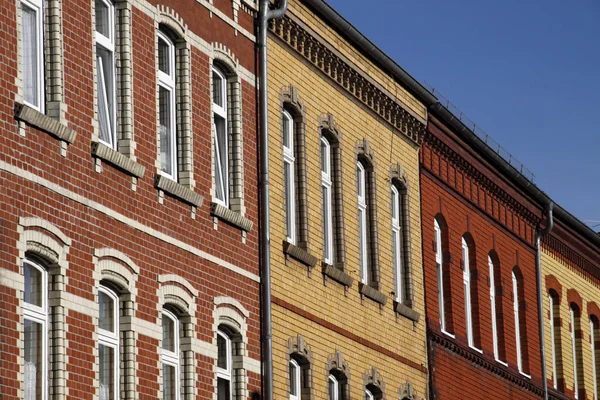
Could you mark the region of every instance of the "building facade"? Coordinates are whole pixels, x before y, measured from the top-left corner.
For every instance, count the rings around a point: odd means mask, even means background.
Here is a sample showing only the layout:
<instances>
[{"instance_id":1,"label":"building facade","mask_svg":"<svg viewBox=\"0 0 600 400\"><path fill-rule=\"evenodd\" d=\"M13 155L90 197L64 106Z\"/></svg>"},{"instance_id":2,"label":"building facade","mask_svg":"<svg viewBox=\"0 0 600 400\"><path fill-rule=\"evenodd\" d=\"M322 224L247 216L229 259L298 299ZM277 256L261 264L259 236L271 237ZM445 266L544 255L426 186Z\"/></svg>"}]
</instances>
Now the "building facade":
<instances>
[{"instance_id":1,"label":"building facade","mask_svg":"<svg viewBox=\"0 0 600 400\"><path fill-rule=\"evenodd\" d=\"M290 1L286 17L271 24L268 43L271 212L271 250L273 312L274 399L427 399L427 367L421 266L418 151L427 118L426 107L407 90L399 76L375 63L371 54L343 35L333 16L338 15L324 1Z\"/></svg>"},{"instance_id":2,"label":"building facade","mask_svg":"<svg viewBox=\"0 0 600 400\"><path fill-rule=\"evenodd\" d=\"M544 214L542 205L514 181L506 171L507 166L501 167L489 154L493 152L481 140L478 148L473 143L480 140L439 102L430 107L428 127L421 153L421 184L423 252L431 399L467 398L472 399L529 399L543 396L537 307L535 234Z\"/></svg>"},{"instance_id":3,"label":"building facade","mask_svg":"<svg viewBox=\"0 0 600 400\"><path fill-rule=\"evenodd\" d=\"M550 398L563 399L598 399L599 388L598 373L600 373L600 310L598 304L600 304L600 272L598 268L600 264L600 236L558 206L556 207L554 229L542 240L542 257L545 342L547 378L550 391Z\"/></svg>"},{"instance_id":4,"label":"building facade","mask_svg":"<svg viewBox=\"0 0 600 400\"><path fill-rule=\"evenodd\" d=\"M255 7L254 1L134 0L2 0L2 71L0 90L0 220L2 228L0 243L0 391L2 399L213 399L248 398L260 389L260 350L256 148Z\"/></svg>"}]
</instances>

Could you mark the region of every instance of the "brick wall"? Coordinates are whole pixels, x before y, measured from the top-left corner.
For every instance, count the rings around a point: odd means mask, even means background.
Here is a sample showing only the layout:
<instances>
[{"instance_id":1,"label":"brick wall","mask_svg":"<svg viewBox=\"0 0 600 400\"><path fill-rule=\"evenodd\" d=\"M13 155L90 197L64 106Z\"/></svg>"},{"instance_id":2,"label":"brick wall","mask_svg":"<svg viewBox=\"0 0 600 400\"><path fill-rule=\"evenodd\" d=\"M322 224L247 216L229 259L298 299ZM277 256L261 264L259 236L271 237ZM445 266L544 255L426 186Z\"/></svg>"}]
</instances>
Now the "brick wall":
<instances>
[{"instance_id":1,"label":"brick wall","mask_svg":"<svg viewBox=\"0 0 600 400\"><path fill-rule=\"evenodd\" d=\"M95 113L95 82L93 0L61 1L63 114L58 122L77 133L71 144L14 117L15 102L23 102L18 50L21 38L17 22L19 1L3 1L1 52L4 56L0 89L0 216L1 231L0 252L0 391L4 400L23 397L23 259L37 254L49 273L51 321L50 389L54 398L98 398L97 291L99 282L115 275L132 278L124 289L132 299L130 315L120 316L130 333L121 333L131 348L121 356L123 374L134 383L120 392L124 398L159 398L162 387L160 360L162 304L172 298L184 299L190 314L190 346L192 361L190 397L215 398L216 328L220 320L237 318L244 333L241 361L245 383L242 398L260 390L260 362L257 174L256 135L256 93L253 28L255 12L243 2L215 1L119 1L117 7L130 8L132 122L129 127L134 145L133 160L146 171L138 178L92 155L91 147L99 125ZM156 29L164 17L182 26L190 51L190 71L193 192L205 198L201 205L196 206L155 188L158 159ZM211 65L217 51L225 52L235 61L241 89L241 117L244 217L255 225L247 232L211 215L212 185L212 154Z\"/></svg>"}]
</instances>

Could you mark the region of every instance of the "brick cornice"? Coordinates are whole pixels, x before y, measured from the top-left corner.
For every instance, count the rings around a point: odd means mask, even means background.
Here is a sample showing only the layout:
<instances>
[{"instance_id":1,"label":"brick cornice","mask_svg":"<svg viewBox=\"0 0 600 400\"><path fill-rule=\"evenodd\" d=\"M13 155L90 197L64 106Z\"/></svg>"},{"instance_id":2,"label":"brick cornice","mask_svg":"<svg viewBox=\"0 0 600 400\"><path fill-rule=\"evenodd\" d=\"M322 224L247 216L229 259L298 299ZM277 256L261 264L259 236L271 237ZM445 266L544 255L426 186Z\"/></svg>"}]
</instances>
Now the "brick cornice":
<instances>
[{"instance_id":1,"label":"brick cornice","mask_svg":"<svg viewBox=\"0 0 600 400\"><path fill-rule=\"evenodd\" d=\"M387 349L382 346L361 337L345 329L333 324L290 303L280 298L273 296L272 299L273 304L275 304L307 319L321 326L373 350L402 363L417 370L426 375L429 369L425 366Z\"/></svg>"},{"instance_id":2,"label":"brick cornice","mask_svg":"<svg viewBox=\"0 0 600 400\"><path fill-rule=\"evenodd\" d=\"M282 18L270 21L269 30L278 38L295 50L297 54L341 86L348 93L378 115L417 145L421 145L425 132L425 121L418 117L404 104L396 97L380 86L333 49L328 43L313 32L300 21L288 15Z\"/></svg>"}]
</instances>

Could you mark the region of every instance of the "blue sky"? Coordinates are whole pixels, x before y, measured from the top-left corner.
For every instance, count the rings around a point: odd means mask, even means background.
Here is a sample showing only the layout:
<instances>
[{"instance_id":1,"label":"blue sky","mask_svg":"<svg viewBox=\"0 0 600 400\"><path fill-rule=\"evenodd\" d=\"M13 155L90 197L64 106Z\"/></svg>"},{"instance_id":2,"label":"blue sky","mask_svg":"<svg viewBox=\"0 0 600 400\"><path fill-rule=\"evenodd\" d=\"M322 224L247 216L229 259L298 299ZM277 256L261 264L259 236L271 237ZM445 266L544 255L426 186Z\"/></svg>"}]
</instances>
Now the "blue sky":
<instances>
[{"instance_id":1,"label":"blue sky","mask_svg":"<svg viewBox=\"0 0 600 400\"><path fill-rule=\"evenodd\" d=\"M450 1L444 0L398 0L371 2L355 0L327 0L335 9L419 81L426 82L438 90L506 149L526 165L535 175L535 182L559 204L582 220L600 220L600 80L600 0L520 0L489 1L473 0ZM374 3L378 7L364 7Z\"/></svg>"}]
</instances>

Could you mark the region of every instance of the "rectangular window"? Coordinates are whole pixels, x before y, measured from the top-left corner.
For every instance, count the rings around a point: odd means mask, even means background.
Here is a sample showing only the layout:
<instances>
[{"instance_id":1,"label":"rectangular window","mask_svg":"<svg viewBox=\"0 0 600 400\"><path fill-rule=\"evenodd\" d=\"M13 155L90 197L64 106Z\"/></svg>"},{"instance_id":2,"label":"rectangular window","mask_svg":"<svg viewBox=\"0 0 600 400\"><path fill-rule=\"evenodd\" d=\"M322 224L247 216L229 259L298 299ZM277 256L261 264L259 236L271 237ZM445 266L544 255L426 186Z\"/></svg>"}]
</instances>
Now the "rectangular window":
<instances>
[{"instance_id":1,"label":"rectangular window","mask_svg":"<svg viewBox=\"0 0 600 400\"><path fill-rule=\"evenodd\" d=\"M576 318L575 311L571 305L570 310L570 320L571 330L570 330L572 349L573 372L574 382L574 398L577 399L579 398L579 393L578 361L577 343L576 332Z\"/></svg>"},{"instance_id":2,"label":"rectangular window","mask_svg":"<svg viewBox=\"0 0 600 400\"><path fill-rule=\"evenodd\" d=\"M115 40L114 5L110 2L106 0L95 0L95 24L97 83L97 113L100 131L99 138L102 143L116 150L117 149L116 128L116 89L115 85L116 79Z\"/></svg>"},{"instance_id":3,"label":"rectangular window","mask_svg":"<svg viewBox=\"0 0 600 400\"><path fill-rule=\"evenodd\" d=\"M472 320L471 286L470 277L470 270L469 247L464 237L463 236L462 243L463 273L463 282L464 290L465 306L467 337L468 343L470 347L474 347L473 327Z\"/></svg>"},{"instance_id":4,"label":"rectangular window","mask_svg":"<svg viewBox=\"0 0 600 400\"><path fill-rule=\"evenodd\" d=\"M555 330L554 307L554 298L550 293L548 297L549 301L550 328L551 347L552 355L551 353L552 361L552 366L553 386L554 390L558 388L557 370L556 355Z\"/></svg>"},{"instance_id":5,"label":"rectangular window","mask_svg":"<svg viewBox=\"0 0 600 400\"><path fill-rule=\"evenodd\" d=\"M333 265L335 261L334 257L333 240L333 221L332 198L332 167L331 146L328 140L323 136L321 136L321 180L322 190L323 212L323 232L324 254L324 261L328 264Z\"/></svg>"},{"instance_id":6,"label":"rectangular window","mask_svg":"<svg viewBox=\"0 0 600 400\"><path fill-rule=\"evenodd\" d=\"M491 310L492 330L493 348L494 356L495 360L500 361L498 338L497 315L496 307L495 284L495 267L492 258L488 255L489 276L490 284L490 296Z\"/></svg>"},{"instance_id":7,"label":"rectangular window","mask_svg":"<svg viewBox=\"0 0 600 400\"><path fill-rule=\"evenodd\" d=\"M401 203L401 197L400 193L395 185L391 185L391 203L392 207L391 211L392 221L392 244L394 268L396 280L396 301L401 303L404 298L404 292L403 288L404 282L403 265L402 261L404 245L402 236L401 215L402 210Z\"/></svg>"},{"instance_id":8,"label":"rectangular window","mask_svg":"<svg viewBox=\"0 0 600 400\"><path fill-rule=\"evenodd\" d=\"M288 243L296 244L296 202L295 179L294 129L294 122L290 114L284 110L282 114L282 132L283 150L284 172L285 203L286 221L286 235Z\"/></svg>"},{"instance_id":9,"label":"rectangular window","mask_svg":"<svg viewBox=\"0 0 600 400\"><path fill-rule=\"evenodd\" d=\"M44 111L44 43L43 39L44 29L43 25L44 13L42 0L21 0L21 22L22 32L21 65L23 80L23 84L24 100L27 105L43 113Z\"/></svg>"},{"instance_id":10,"label":"rectangular window","mask_svg":"<svg viewBox=\"0 0 600 400\"><path fill-rule=\"evenodd\" d=\"M364 167L360 161L356 165L357 171L357 193L358 215L359 257L359 259L361 270L361 279L364 284L370 284L372 279L368 266L369 265L367 243L368 238L367 231L368 227L367 222L367 200L366 177L366 173Z\"/></svg>"},{"instance_id":11,"label":"rectangular window","mask_svg":"<svg viewBox=\"0 0 600 400\"><path fill-rule=\"evenodd\" d=\"M442 238L440 226L436 218L434 221L434 234L435 238L436 258L436 266L438 285L438 299L439 309L440 327L443 332L447 332L445 313L444 306L445 308L444 299L444 280L443 267L442 244Z\"/></svg>"},{"instance_id":12,"label":"rectangular window","mask_svg":"<svg viewBox=\"0 0 600 400\"><path fill-rule=\"evenodd\" d=\"M521 343L520 322L519 307L519 303L518 280L514 270L512 274L513 298L514 319L515 327L515 339L516 345L517 363L518 369L520 373L524 373L523 366Z\"/></svg>"},{"instance_id":13,"label":"rectangular window","mask_svg":"<svg viewBox=\"0 0 600 400\"><path fill-rule=\"evenodd\" d=\"M179 338L179 320L174 314L167 310L163 310L162 321L163 340L162 343L162 358L163 380L163 400L178 400L180 397L180 361Z\"/></svg>"},{"instance_id":14,"label":"rectangular window","mask_svg":"<svg viewBox=\"0 0 600 400\"><path fill-rule=\"evenodd\" d=\"M42 267L26 259L23 265L24 281L24 303L23 307L24 321L23 331L24 377L24 399L48 399L47 388L48 364L47 345L48 320L47 289L47 273Z\"/></svg>"},{"instance_id":15,"label":"rectangular window","mask_svg":"<svg viewBox=\"0 0 600 400\"><path fill-rule=\"evenodd\" d=\"M161 173L174 180L177 180L177 163L176 98L175 61L175 46L165 33L158 31L158 37L159 71L158 69L159 101L160 145Z\"/></svg>"},{"instance_id":16,"label":"rectangular window","mask_svg":"<svg viewBox=\"0 0 600 400\"><path fill-rule=\"evenodd\" d=\"M119 344L118 311L119 301L117 295L112 291L105 287L100 287L98 291L99 312L98 325L99 367L99 386L100 400L114 400L119 398Z\"/></svg>"},{"instance_id":17,"label":"rectangular window","mask_svg":"<svg viewBox=\"0 0 600 400\"><path fill-rule=\"evenodd\" d=\"M229 156L227 102L227 81L224 74L216 68L213 68L212 76L213 82L213 116L214 144L214 155L213 162L215 174L214 178L216 188L215 193L217 202L229 208Z\"/></svg>"}]
</instances>

